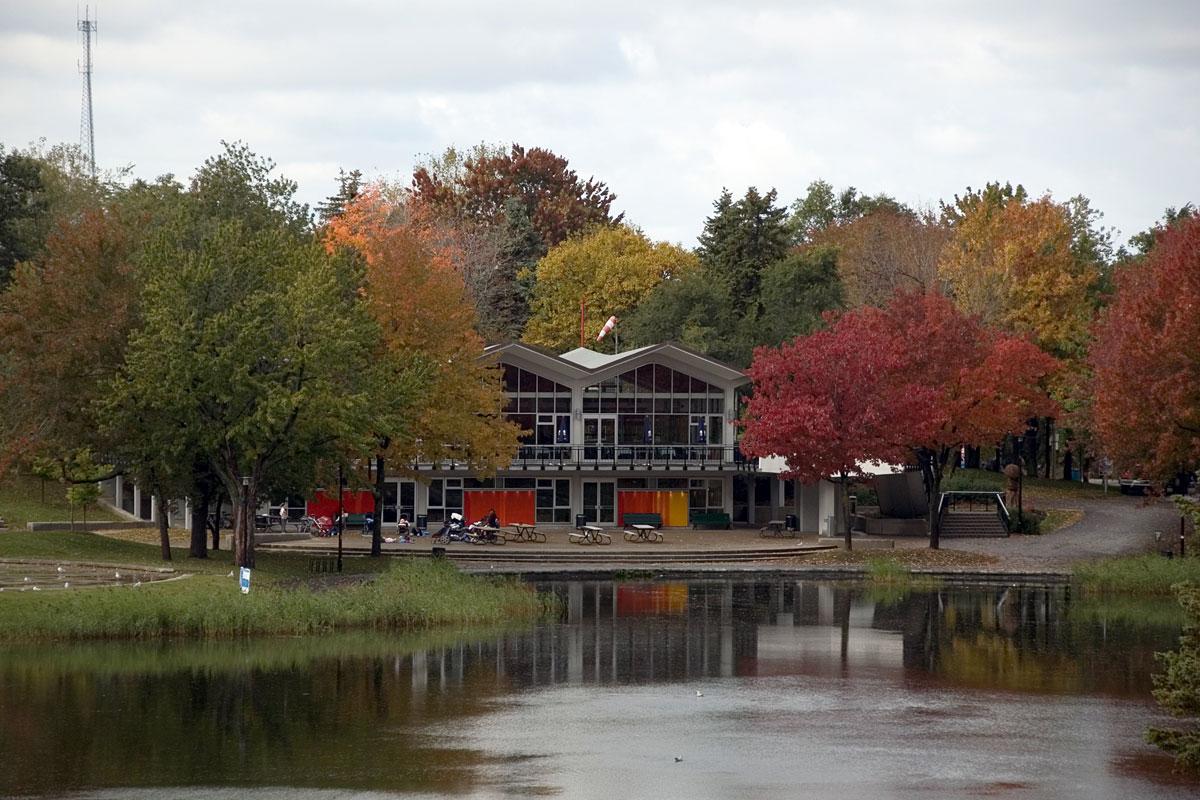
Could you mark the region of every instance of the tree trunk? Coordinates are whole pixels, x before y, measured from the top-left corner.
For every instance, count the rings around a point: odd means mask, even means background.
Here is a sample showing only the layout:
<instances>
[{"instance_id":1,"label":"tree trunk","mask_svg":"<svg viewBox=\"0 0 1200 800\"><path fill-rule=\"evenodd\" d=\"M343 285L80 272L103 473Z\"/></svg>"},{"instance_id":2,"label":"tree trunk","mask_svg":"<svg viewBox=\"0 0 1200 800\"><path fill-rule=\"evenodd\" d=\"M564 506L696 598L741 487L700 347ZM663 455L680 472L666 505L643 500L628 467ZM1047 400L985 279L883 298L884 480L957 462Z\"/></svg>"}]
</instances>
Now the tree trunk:
<instances>
[{"instance_id":1,"label":"tree trunk","mask_svg":"<svg viewBox=\"0 0 1200 800\"><path fill-rule=\"evenodd\" d=\"M374 502L375 512L373 518L371 547L370 556L375 557L381 556L382 534L383 498L385 483L386 464L384 455L380 454L376 458L376 470L374 490Z\"/></svg>"},{"instance_id":2,"label":"tree trunk","mask_svg":"<svg viewBox=\"0 0 1200 800\"><path fill-rule=\"evenodd\" d=\"M253 499L256 495L254 483L252 479L250 485L246 486L236 483L236 491L230 494L235 504L235 525L233 535L235 561L239 567L254 568L254 512Z\"/></svg>"},{"instance_id":3,"label":"tree trunk","mask_svg":"<svg viewBox=\"0 0 1200 800\"><path fill-rule=\"evenodd\" d=\"M209 507L211 490L199 490L190 499L192 511L189 550L189 557L203 559L208 558L207 547L207 532Z\"/></svg>"},{"instance_id":4,"label":"tree trunk","mask_svg":"<svg viewBox=\"0 0 1200 800\"><path fill-rule=\"evenodd\" d=\"M845 545L848 552L852 551L852 543L851 528L849 510L848 487L848 479L847 475L843 473L839 485L839 489L841 505L845 524Z\"/></svg>"},{"instance_id":5,"label":"tree trunk","mask_svg":"<svg viewBox=\"0 0 1200 800\"><path fill-rule=\"evenodd\" d=\"M167 561L172 560L167 511L165 504L159 494L160 499L158 505L158 523L162 560Z\"/></svg>"},{"instance_id":6,"label":"tree trunk","mask_svg":"<svg viewBox=\"0 0 1200 800\"><path fill-rule=\"evenodd\" d=\"M215 498L211 504L212 510L210 520L206 515L206 520L211 532L212 540L211 549L215 552L219 551L219 543L222 514L225 498L225 493L218 484L215 494Z\"/></svg>"},{"instance_id":7,"label":"tree trunk","mask_svg":"<svg viewBox=\"0 0 1200 800\"><path fill-rule=\"evenodd\" d=\"M1053 470L1054 454L1052 450L1053 427L1054 419L1046 416L1045 421L1044 450L1045 474L1046 479L1051 479Z\"/></svg>"}]
</instances>

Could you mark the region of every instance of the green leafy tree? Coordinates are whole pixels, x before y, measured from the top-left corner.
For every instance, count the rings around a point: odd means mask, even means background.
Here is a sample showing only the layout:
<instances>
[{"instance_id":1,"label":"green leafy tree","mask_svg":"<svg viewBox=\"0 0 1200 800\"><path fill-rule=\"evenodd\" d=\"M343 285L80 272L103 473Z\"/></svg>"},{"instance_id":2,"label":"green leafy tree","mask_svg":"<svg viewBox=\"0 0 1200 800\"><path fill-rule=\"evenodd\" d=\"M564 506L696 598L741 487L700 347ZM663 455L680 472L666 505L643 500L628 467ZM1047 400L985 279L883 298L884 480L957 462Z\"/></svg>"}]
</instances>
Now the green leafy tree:
<instances>
[{"instance_id":1,"label":"green leafy tree","mask_svg":"<svg viewBox=\"0 0 1200 800\"><path fill-rule=\"evenodd\" d=\"M1180 207L1168 207L1165 211L1162 219L1149 229L1138 233L1130 237L1130 243L1135 249L1137 254L1143 256L1148 254L1153 250L1162 234L1166 231L1174 228L1198 214L1197 210L1193 204L1189 202Z\"/></svg>"},{"instance_id":2,"label":"green leafy tree","mask_svg":"<svg viewBox=\"0 0 1200 800\"><path fill-rule=\"evenodd\" d=\"M902 215L913 216L913 211L887 194L863 195L852 185L839 193L826 181L819 179L809 184L805 195L793 203L788 223L795 244L807 244L816 242L822 232L881 211Z\"/></svg>"},{"instance_id":3,"label":"green leafy tree","mask_svg":"<svg viewBox=\"0 0 1200 800\"><path fill-rule=\"evenodd\" d=\"M652 290L632 312L621 320L624 334L634 346L644 346L666 341L675 341L718 359L742 364L752 347L752 342L739 340L741 334L732 311L728 287L724 283L710 280L706 271L700 270L675 278L665 280Z\"/></svg>"},{"instance_id":4,"label":"green leafy tree","mask_svg":"<svg viewBox=\"0 0 1200 800\"><path fill-rule=\"evenodd\" d=\"M815 247L801 252L794 252L769 266L764 274L761 295L763 314L754 332L747 331L755 345L775 345L799 335L807 335L823 325L823 313L844 308L844 292L839 278L837 253L833 248Z\"/></svg>"},{"instance_id":5,"label":"green leafy tree","mask_svg":"<svg viewBox=\"0 0 1200 800\"><path fill-rule=\"evenodd\" d=\"M681 277L701 268L695 255L677 246L661 242L652 242L639 231L627 226L601 227L592 233L562 242L538 262L531 305L533 314L525 332L525 341L559 350L568 349L575 345L579 334L579 302L585 300L595 319L595 330L610 315L624 316L664 280Z\"/></svg>"}]
</instances>

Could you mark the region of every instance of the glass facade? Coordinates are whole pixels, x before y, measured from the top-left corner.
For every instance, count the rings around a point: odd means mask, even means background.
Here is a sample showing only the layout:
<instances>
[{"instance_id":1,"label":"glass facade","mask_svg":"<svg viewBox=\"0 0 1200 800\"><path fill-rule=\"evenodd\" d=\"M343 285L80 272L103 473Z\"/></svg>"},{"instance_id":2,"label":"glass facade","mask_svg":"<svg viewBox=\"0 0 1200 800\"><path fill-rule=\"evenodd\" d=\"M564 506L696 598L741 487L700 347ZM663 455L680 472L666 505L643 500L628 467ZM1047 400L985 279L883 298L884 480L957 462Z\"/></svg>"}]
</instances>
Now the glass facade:
<instances>
[{"instance_id":1,"label":"glass facade","mask_svg":"<svg viewBox=\"0 0 1200 800\"><path fill-rule=\"evenodd\" d=\"M612 420L617 458L721 459L719 446L723 444L725 397L722 389L685 373L660 364L648 364L585 388L582 403L586 432L589 418L601 422ZM607 444L602 426L600 444Z\"/></svg>"},{"instance_id":2,"label":"glass facade","mask_svg":"<svg viewBox=\"0 0 1200 800\"><path fill-rule=\"evenodd\" d=\"M572 400L570 388L532 372L509 364L503 364L503 383L508 399L505 409L506 419L517 424L523 431L522 441L526 445L531 445L539 456L569 458L569 448L562 453L555 452L553 445L570 445ZM532 452L523 452L520 457L538 457Z\"/></svg>"}]
</instances>

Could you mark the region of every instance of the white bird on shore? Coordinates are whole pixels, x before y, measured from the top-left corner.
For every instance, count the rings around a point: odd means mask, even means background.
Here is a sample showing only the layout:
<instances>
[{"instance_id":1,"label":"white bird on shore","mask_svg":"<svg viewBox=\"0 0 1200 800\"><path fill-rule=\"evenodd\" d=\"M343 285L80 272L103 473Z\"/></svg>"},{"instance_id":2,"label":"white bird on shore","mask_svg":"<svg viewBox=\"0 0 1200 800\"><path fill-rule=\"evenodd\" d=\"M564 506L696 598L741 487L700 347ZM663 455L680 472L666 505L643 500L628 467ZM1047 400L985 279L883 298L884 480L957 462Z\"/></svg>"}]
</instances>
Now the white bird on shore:
<instances>
[{"instance_id":1,"label":"white bird on shore","mask_svg":"<svg viewBox=\"0 0 1200 800\"><path fill-rule=\"evenodd\" d=\"M26 576L26 577L23 578L23 581L27 583L30 581L30 578Z\"/></svg>"},{"instance_id":2,"label":"white bird on shore","mask_svg":"<svg viewBox=\"0 0 1200 800\"><path fill-rule=\"evenodd\" d=\"M61 573L65 572L65 569L63 567L59 566L57 569L57 572Z\"/></svg>"},{"instance_id":3,"label":"white bird on shore","mask_svg":"<svg viewBox=\"0 0 1200 800\"><path fill-rule=\"evenodd\" d=\"M64 582L63 587L64 589L69 588L70 584L69 582Z\"/></svg>"},{"instance_id":4,"label":"white bird on shore","mask_svg":"<svg viewBox=\"0 0 1200 800\"><path fill-rule=\"evenodd\" d=\"M704 696L701 690L696 690L696 697L702 697Z\"/></svg>"},{"instance_id":5,"label":"white bird on shore","mask_svg":"<svg viewBox=\"0 0 1200 800\"><path fill-rule=\"evenodd\" d=\"M40 591L40 587L36 586L31 587L33 591Z\"/></svg>"},{"instance_id":6,"label":"white bird on shore","mask_svg":"<svg viewBox=\"0 0 1200 800\"><path fill-rule=\"evenodd\" d=\"M114 574L115 579L119 579L122 577L121 576L118 570Z\"/></svg>"}]
</instances>

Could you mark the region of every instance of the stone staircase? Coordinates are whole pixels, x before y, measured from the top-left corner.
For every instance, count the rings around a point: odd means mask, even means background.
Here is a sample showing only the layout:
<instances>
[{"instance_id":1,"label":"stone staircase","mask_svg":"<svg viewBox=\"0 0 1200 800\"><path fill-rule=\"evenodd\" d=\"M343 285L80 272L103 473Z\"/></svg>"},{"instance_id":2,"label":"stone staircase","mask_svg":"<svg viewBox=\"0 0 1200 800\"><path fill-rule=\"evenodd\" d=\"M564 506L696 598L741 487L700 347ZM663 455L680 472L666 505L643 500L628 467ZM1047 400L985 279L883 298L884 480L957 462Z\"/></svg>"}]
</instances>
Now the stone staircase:
<instances>
[{"instance_id":1,"label":"stone staircase","mask_svg":"<svg viewBox=\"0 0 1200 800\"><path fill-rule=\"evenodd\" d=\"M949 511L943 514L940 537L945 538L965 538L1008 537L1007 529L994 511Z\"/></svg>"}]
</instances>

